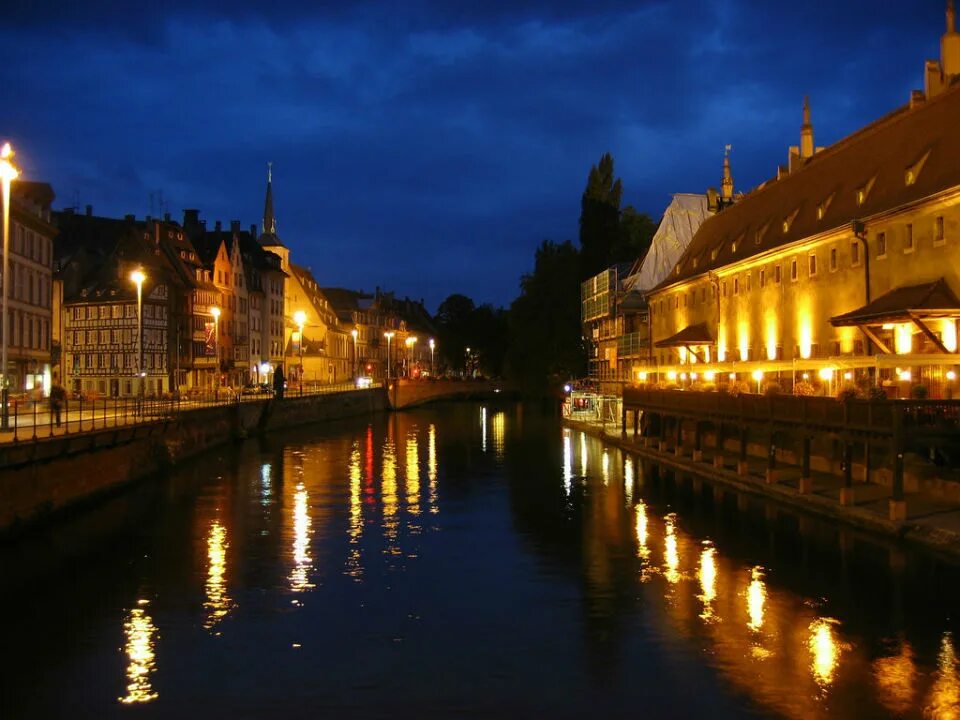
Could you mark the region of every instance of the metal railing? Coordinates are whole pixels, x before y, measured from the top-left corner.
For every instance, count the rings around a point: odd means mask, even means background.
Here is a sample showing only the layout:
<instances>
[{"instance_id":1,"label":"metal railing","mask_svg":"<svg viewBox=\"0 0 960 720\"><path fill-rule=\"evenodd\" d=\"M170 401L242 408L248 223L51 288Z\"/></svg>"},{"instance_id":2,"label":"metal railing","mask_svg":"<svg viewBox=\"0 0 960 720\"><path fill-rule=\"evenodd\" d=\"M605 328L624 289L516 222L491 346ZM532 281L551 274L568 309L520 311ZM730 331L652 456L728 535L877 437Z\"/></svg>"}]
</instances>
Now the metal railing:
<instances>
[{"instance_id":1,"label":"metal railing","mask_svg":"<svg viewBox=\"0 0 960 720\"><path fill-rule=\"evenodd\" d=\"M153 398L124 397L118 398L92 398L81 396L67 399L58 411L48 399L10 402L7 430L0 429L0 445L39 441L63 436L170 421L182 413L208 408L275 399L272 393L246 394L226 387L217 392L185 393L177 397ZM302 395L298 385L287 386L283 401L358 389L353 382L333 384L304 384Z\"/></svg>"}]
</instances>

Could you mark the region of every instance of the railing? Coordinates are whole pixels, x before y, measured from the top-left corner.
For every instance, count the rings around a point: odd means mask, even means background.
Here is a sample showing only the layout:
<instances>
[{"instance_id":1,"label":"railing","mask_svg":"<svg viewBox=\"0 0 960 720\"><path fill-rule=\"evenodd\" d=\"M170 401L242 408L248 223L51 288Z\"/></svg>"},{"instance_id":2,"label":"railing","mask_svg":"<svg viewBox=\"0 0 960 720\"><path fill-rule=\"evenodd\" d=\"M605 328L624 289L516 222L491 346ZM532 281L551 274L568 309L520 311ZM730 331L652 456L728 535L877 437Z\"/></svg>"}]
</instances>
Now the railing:
<instances>
[{"instance_id":1,"label":"railing","mask_svg":"<svg viewBox=\"0 0 960 720\"><path fill-rule=\"evenodd\" d=\"M0 445L15 443L34 442L46 439L107 429L129 427L168 421L176 418L180 413L205 408L261 401L273 398L273 393L245 394L229 388L222 388L216 393L210 391L198 394L184 394L176 398L80 398L66 400L58 413L48 399L35 401L18 399L9 402L8 429L0 429ZM284 395L284 400L353 390L357 389L353 382L326 385L305 383L301 394L298 384L289 383Z\"/></svg>"}]
</instances>

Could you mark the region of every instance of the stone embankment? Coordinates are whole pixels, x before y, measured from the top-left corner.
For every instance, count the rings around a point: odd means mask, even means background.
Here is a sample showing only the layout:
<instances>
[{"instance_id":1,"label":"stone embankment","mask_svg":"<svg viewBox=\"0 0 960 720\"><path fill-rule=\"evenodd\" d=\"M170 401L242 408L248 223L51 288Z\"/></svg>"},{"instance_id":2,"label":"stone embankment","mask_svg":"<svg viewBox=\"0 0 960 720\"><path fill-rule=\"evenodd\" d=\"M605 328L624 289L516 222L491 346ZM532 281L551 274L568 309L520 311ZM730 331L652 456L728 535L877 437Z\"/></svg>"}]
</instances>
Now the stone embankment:
<instances>
[{"instance_id":1,"label":"stone embankment","mask_svg":"<svg viewBox=\"0 0 960 720\"><path fill-rule=\"evenodd\" d=\"M67 507L161 471L210 448L230 441L240 441L253 434L311 423L373 414L388 410L387 397L383 387L318 395L224 405L182 411L168 418L153 423L126 426L51 438L42 441L0 446L0 533L16 531Z\"/></svg>"}]
</instances>

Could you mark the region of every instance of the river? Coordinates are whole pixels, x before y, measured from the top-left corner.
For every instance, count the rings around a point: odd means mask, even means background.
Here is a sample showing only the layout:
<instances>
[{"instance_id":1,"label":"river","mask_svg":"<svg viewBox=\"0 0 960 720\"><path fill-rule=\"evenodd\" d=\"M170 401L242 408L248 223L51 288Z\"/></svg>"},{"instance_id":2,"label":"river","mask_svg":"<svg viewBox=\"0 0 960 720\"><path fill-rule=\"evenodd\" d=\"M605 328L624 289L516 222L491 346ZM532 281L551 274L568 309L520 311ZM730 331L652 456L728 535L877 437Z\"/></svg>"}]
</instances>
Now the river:
<instances>
[{"instance_id":1,"label":"river","mask_svg":"<svg viewBox=\"0 0 960 720\"><path fill-rule=\"evenodd\" d=\"M659 475L636 459L529 407L462 403L298 429L219 449L0 549L3 568L1 718L296 718L957 717L960 710L957 569L894 544L686 478Z\"/></svg>"}]
</instances>

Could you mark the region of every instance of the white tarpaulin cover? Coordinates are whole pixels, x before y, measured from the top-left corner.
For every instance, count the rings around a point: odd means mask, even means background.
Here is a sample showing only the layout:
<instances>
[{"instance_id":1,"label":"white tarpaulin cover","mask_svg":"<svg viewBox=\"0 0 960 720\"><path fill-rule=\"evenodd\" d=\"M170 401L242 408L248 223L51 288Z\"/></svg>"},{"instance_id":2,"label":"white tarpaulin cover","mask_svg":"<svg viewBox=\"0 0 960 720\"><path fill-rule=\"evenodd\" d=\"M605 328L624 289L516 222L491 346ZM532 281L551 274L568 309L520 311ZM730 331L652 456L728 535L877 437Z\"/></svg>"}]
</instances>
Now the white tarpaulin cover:
<instances>
[{"instance_id":1,"label":"white tarpaulin cover","mask_svg":"<svg viewBox=\"0 0 960 720\"><path fill-rule=\"evenodd\" d=\"M675 194L652 240L651 245L638 270L626 278L623 283L624 290L644 292L653 288L666 278L690 243L703 221L708 217L707 200L705 194Z\"/></svg>"}]
</instances>

